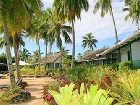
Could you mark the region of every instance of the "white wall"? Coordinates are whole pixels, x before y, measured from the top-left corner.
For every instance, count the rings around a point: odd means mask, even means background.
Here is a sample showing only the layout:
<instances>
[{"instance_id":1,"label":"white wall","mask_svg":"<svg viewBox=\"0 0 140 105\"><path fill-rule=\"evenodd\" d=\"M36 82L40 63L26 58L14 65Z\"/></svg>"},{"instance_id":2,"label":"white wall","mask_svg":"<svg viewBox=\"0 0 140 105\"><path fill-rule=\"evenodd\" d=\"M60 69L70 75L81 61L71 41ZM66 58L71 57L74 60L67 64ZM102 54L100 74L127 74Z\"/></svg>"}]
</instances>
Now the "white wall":
<instances>
[{"instance_id":1,"label":"white wall","mask_svg":"<svg viewBox=\"0 0 140 105\"><path fill-rule=\"evenodd\" d=\"M135 42L131 44L132 56L132 60L140 60L140 42L138 41L139 42Z\"/></svg>"},{"instance_id":2,"label":"white wall","mask_svg":"<svg viewBox=\"0 0 140 105\"><path fill-rule=\"evenodd\" d=\"M122 50L121 51L121 61L128 61L128 49L124 49Z\"/></svg>"}]
</instances>

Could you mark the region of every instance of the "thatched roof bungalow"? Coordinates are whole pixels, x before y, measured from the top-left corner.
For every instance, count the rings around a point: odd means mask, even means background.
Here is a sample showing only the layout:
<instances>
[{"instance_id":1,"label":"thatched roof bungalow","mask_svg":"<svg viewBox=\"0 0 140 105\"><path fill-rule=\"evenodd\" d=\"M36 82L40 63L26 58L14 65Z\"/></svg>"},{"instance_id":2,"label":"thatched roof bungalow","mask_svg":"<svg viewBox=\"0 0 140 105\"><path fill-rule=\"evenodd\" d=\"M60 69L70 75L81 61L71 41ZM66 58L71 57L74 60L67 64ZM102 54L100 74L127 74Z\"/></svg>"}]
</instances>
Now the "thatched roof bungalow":
<instances>
[{"instance_id":1,"label":"thatched roof bungalow","mask_svg":"<svg viewBox=\"0 0 140 105\"><path fill-rule=\"evenodd\" d=\"M57 52L51 55L48 55L46 59L46 57L41 58L40 61L36 62L42 64L43 65L47 64L48 68L59 68L60 63L61 59L60 56L61 58L61 53L59 52Z\"/></svg>"}]
</instances>

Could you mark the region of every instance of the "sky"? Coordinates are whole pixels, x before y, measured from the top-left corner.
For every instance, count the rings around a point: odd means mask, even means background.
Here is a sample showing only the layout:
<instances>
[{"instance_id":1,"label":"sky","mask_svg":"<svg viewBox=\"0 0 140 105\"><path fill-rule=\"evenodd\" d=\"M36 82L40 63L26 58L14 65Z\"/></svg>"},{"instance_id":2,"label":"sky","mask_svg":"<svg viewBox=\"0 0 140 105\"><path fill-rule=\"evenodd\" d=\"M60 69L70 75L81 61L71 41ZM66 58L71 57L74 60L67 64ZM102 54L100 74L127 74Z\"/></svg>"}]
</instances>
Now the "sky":
<instances>
[{"instance_id":1,"label":"sky","mask_svg":"<svg viewBox=\"0 0 140 105\"><path fill-rule=\"evenodd\" d=\"M88 0L90 5L88 12L82 11L81 16L81 20L76 20L75 24L76 40L76 55L79 53L84 53L89 48L84 49L82 46L82 37L86 34L92 32L96 39L98 40L97 47L95 50L101 48L105 46L110 47L114 45L115 43L115 37L114 28L111 16L108 14L103 18L101 18L100 13L101 12L97 12L97 14L93 14L93 9L96 2L97 1L92 0ZM122 11L122 10L124 6L124 0L112 0L112 4L114 16L115 18L118 35L119 40L123 40L134 33L137 29L136 25L134 22L133 25L131 20L127 21L124 21L124 19L127 14L127 13ZM24 47L26 48L31 52L35 51L37 48L35 41L29 39L25 39L26 46ZM42 0L44 4L44 9L50 8L52 6L53 2L53 0ZM72 45L68 45L64 44L64 47L68 50L69 50L70 55L72 52ZM45 53L45 46L43 40L41 40L40 43L42 52ZM52 52L58 52L59 50L55 44L54 44L52 48ZM70 22L69 25L71 25Z\"/></svg>"}]
</instances>

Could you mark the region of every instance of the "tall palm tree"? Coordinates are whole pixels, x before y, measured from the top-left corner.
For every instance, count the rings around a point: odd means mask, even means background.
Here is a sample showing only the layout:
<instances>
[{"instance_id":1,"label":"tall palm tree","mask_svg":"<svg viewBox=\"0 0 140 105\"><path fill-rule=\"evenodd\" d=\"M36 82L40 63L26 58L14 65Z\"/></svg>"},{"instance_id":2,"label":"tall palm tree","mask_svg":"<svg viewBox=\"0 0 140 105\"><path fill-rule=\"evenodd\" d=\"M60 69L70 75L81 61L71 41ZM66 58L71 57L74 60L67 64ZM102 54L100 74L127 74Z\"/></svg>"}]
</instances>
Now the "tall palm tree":
<instances>
[{"instance_id":1,"label":"tall palm tree","mask_svg":"<svg viewBox=\"0 0 140 105\"><path fill-rule=\"evenodd\" d=\"M97 13L98 10L101 10L101 17L104 17L107 13L111 13L109 14L111 15L114 27L115 35L116 43L118 43L119 42L118 37L118 35L116 25L114 16L111 3L113 1L111 0L98 0L96 4L95 5L93 12L94 14Z\"/></svg>"},{"instance_id":2,"label":"tall palm tree","mask_svg":"<svg viewBox=\"0 0 140 105\"><path fill-rule=\"evenodd\" d=\"M48 9L46 12L46 21L41 28L41 29L43 33L43 38L48 45L48 41L52 47L52 45L56 40L56 43L61 53L62 45L62 38L64 38L65 43L71 43L71 40L69 35L72 31L72 30L71 26L65 25L64 22L61 21L58 15L53 12L51 11L53 10ZM47 47L46 48L47 50ZM61 57L62 59L62 56Z\"/></svg>"},{"instance_id":3,"label":"tall palm tree","mask_svg":"<svg viewBox=\"0 0 140 105\"><path fill-rule=\"evenodd\" d=\"M5 45L6 47L7 63L10 76L10 84L12 87L15 83L14 73L12 69L12 64L10 48L9 38L10 34L13 36L17 33L21 33L22 30L27 28L29 25L32 15L33 15L37 14L40 10L39 3L40 5L40 1L38 0L17 0L19 1L13 0L1 0L0 7L0 27L3 27Z\"/></svg>"},{"instance_id":4,"label":"tall palm tree","mask_svg":"<svg viewBox=\"0 0 140 105\"><path fill-rule=\"evenodd\" d=\"M50 42L50 49L53 47L51 47L54 42L55 41L53 37L49 32L50 27L51 28L50 24L51 25L49 21L51 20L52 16L51 9L47 9L46 11L42 11L43 15L44 19L43 17L44 22L40 27L40 31L41 35L40 36L42 40L43 38L44 42L44 43L46 47L45 57L47 58L48 52L48 46ZM45 70L47 70L47 66L45 62ZM50 51L51 53L51 50Z\"/></svg>"},{"instance_id":5,"label":"tall palm tree","mask_svg":"<svg viewBox=\"0 0 140 105\"><path fill-rule=\"evenodd\" d=\"M72 39L73 43L72 58L72 62L71 67L75 66L74 65L75 57L75 27L74 25L76 18L81 19L81 11L83 10L88 11L88 9L89 5L88 0L54 0L54 5L53 3L54 11L56 11L57 14L60 15L60 19L64 21L66 18L70 23L71 21L72 27Z\"/></svg>"},{"instance_id":6,"label":"tall palm tree","mask_svg":"<svg viewBox=\"0 0 140 105\"><path fill-rule=\"evenodd\" d=\"M125 0L125 5L128 7L123 8L123 11L128 11L128 14L125 18L125 20L132 19L132 22L135 22L138 27L138 31L140 28L139 27L140 13L140 1L138 0Z\"/></svg>"},{"instance_id":7,"label":"tall palm tree","mask_svg":"<svg viewBox=\"0 0 140 105\"><path fill-rule=\"evenodd\" d=\"M13 38L13 43L15 55L15 61L17 74L17 79L20 79L20 75L19 66L19 59L20 61L19 55L19 51L20 45L25 46L25 41L24 43L23 39L21 35L15 35Z\"/></svg>"},{"instance_id":8,"label":"tall palm tree","mask_svg":"<svg viewBox=\"0 0 140 105\"><path fill-rule=\"evenodd\" d=\"M56 41L57 45L60 50L61 55L60 58L60 66L59 68L61 71L62 67L62 59L63 53L62 40L61 35L64 39L65 43L71 43L72 42L70 38L69 33L71 33L71 26L61 25L61 27L57 27L56 32L57 30L56 34L57 33L55 37L56 37Z\"/></svg>"},{"instance_id":9,"label":"tall palm tree","mask_svg":"<svg viewBox=\"0 0 140 105\"><path fill-rule=\"evenodd\" d=\"M94 46L95 48L96 46L97 41L93 35L92 37L92 33L87 33L89 34L86 34L83 38L82 44L83 42L82 46L85 48L87 47L91 49L92 50L94 50Z\"/></svg>"},{"instance_id":10,"label":"tall palm tree","mask_svg":"<svg viewBox=\"0 0 140 105\"><path fill-rule=\"evenodd\" d=\"M40 46L40 40L42 36L41 34L42 30L41 32L41 27L44 23L45 21L43 13L41 11L41 14L37 16L34 16L32 20L30 28L28 30L29 34L31 34L29 37L33 39L35 39L38 49L38 53L42 52L41 51ZM38 60L39 58L39 66L38 64L40 70L40 62L41 56L40 55L42 54L39 54L38 58L39 56Z\"/></svg>"}]
</instances>

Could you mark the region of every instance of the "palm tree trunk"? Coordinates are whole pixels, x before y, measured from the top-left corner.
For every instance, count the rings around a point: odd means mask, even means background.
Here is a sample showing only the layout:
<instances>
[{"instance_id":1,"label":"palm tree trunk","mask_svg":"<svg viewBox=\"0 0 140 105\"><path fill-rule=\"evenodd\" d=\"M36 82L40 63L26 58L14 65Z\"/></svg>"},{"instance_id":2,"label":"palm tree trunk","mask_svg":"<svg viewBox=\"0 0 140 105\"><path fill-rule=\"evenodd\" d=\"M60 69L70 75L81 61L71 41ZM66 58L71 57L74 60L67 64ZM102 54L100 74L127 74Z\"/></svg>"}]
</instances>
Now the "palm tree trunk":
<instances>
[{"instance_id":1,"label":"palm tree trunk","mask_svg":"<svg viewBox=\"0 0 140 105\"><path fill-rule=\"evenodd\" d=\"M45 42L46 46L46 55L45 56L47 60L48 50L48 40L46 38ZM45 59L45 69L47 72L47 61Z\"/></svg>"},{"instance_id":2,"label":"palm tree trunk","mask_svg":"<svg viewBox=\"0 0 140 105\"><path fill-rule=\"evenodd\" d=\"M60 59L59 70L63 71L62 70L62 47L60 47Z\"/></svg>"},{"instance_id":3,"label":"palm tree trunk","mask_svg":"<svg viewBox=\"0 0 140 105\"><path fill-rule=\"evenodd\" d=\"M9 39L7 26L7 22L5 22L4 27L4 39L6 50L7 62L9 73L10 81L10 85L12 88L14 84L15 86L15 81L14 72L12 68L12 62L11 55L10 46Z\"/></svg>"},{"instance_id":4,"label":"palm tree trunk","mask_svg":"<svg viewBox=\"0 0 140 105\"><path fill-rule=\"evenodd\" d=\"M39 53L38 51L39 55L39 59L38 62L39 60L38 64L39 63L38 67L39 65L39 71L40 69L40 63L41 55L40 50L40 46L38 37L37 36L36 40L38 48ZM39 32L38 35L39 37Z\"/></svg>"},{"instance_id":5,"label":"palm tree trunk","mask_svg":"<svg viewBox=\"0 0 140 105\"><path fill-rule=\"evenodd\" d=\"M118 37L116 25L113 12L112 7L110 4L110 12L112 17L114 28L115 32L116 44L119 42Z\"/></svg>"},{"instance_id":6,"label":"palm tree trunk","mask_svg":"<svg viewBox=\"0 0 140 105\"><path fill-rule=\"evenodd\" d=\"M17 74L17 79L20 79L20 75L19 66L19 47L16 43L16 38L15 37L17 36L14 36L13 39L14 47L15 59L16 68Z\"/></svg>"},{"instance_id":7,"label":"palm tree trunk","mask_svg":"<svg viewBox=\"0 0 140 105\"><path fill-rule=\"evenodd\" d=\"M51 55L52 46L51 41L49 44L49 52Z\"/></svg>"},{"instance_id":8,"label":"palm tree trunk","mask_svg":"<svg viewBox=\"0 0 140 105\"><path fill-rule=\"evenodd\" d=\"M139 24L139 20L137 23L138 29L139 31L140 29Z\"/></svg>"},{"instance_id":9,"label":"palm tree trunk","mask_svg":"<svg viewBox=\"0 0 140 105\"><path fill-rule=\"evenodd\" d=\"M94 50L93 46L91 47L92 51Z\"/></svg>"},{"instance_id":10,"label":"palm tree trunk","mask_svg":"<svg viewBox=\"0 0 140 105\"><path fill-rule=\"evenodd\" d=\"M75 33L74 24L74 20L72 20L72 33L73 45L72 55L72 59L71 68L75 67L74 66L75 56Z\"/></svg>"}]
</instances>

